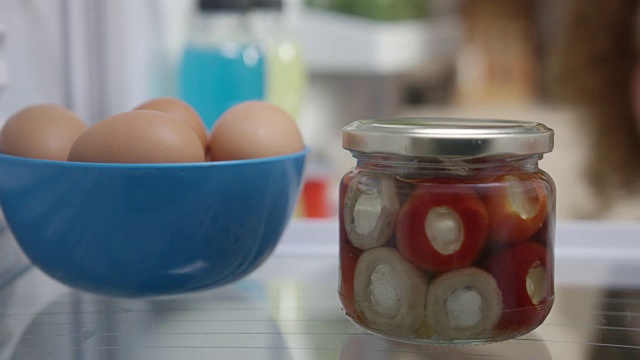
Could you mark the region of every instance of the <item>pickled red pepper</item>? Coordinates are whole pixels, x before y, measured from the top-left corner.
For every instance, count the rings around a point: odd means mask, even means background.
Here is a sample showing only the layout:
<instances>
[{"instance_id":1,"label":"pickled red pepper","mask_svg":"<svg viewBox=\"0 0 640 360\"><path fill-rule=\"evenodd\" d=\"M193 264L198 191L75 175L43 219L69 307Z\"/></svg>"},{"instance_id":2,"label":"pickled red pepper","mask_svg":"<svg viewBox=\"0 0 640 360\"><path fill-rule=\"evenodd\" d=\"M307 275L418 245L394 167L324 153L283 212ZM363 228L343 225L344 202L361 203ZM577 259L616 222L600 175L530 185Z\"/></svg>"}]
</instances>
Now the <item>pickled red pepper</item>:
<instances>
[{"instance_id":1,"label":"pickled red pepper","mask_svg":"<svg viewBox=\"0 0 640 360\"><path fill-rule=\"evenodd\" d=\"M434 280L430 285L426 305L427 319L437 333L444 338L454 339L462 337L471 338L488 334L499 320L503 306L501 292L491 274L475 267L467 267L445 273Z\"/></svg>"},{"instance_id":2,"label":"pickled red pepper","mask_svg":"<svg viewBox=\"0 0 640 360\"><path fill-rule=\"evenodd\" d=\"M347 187L343 203L343 215L344 227L351 242L355 247L365 250L380 246L386 243L393 232L393 225L399 209L399 203L393 177L371 174L363 174L351 179Z\"/></svg>"},{"instance_id":3,"label":"pickled red pepper","mask_svg":"<svg viewBox=\"0 0 640 360\"><path fill-rule=\"evenodd\" d=\"M486 243L489 226L488 216L484 205L474 191L462 185L456 185L453 181L440 180L428 180L417 184L415 189L400 211L396 225L396 240L398 249L410 262L424 270L442 272L469 266L474 262Z\"/></svg>"},{"instance_id":4,"label":"pickled red pepper","mask_svg":"<svg viewBox=\"0 0 640 360\"><path fill-rule=\"evenodd\" d=\"M363 251L353 246L348 236L344 220L344 207L340 205L339 212L340 250L340 266L339 283L338 287L339 293L342 298L343 309L348 316L356 318L360 321L365 321L358 312L352 300L353 298L355 267L357 262ZM339 200L342 205L345 201L348 185L356 174L352 174L353 176L345 175L340 185L339 192Z\"/></svg>"},{"instance_id":5,"label":"pickled red pepper","mask_svg":"<svg viewBox=\"0 0 640 360\"><path fill-rule=\"evenodd\" d=\"M426 297L428 284L426 275L403 258L396 249L389 247L379 247L364 252L359 258L355 268L354 285L354 303L359 312L366 321L367 325L377 329L407 334L415 332L422 322L422 317L416 315L423 311Z\"/></svg>"},{"instance_id":6,"label":"pickled red pepper","mask_svg":"<svg viewBox=\"0 0 640 360\"><path fill-rule=\"evenodd\" d=\"M501 243L514 243L527 240L541 228L547 214L548 208L547 192L542 182L528 175L523 174L513 175L504 175L492 181L500 186L491 186L485 200L490 218L491 227L490 229L492 242Z\"/></svg>"},{"instance_id":7,"label":"pickled red pepper","mask_svg":"<svg viewBox=\"0 0 640 360\"><path fill-rule=\"evenodd\" d=\"M547 314L538 310L542 306L547 306L551 300L552 288L550 281L552 273L548 260L550 255L547 250L541 245L532 241L525 241L494 253L486 259L482 267L494 277L502 294L502 301L504 305L504 312L497 326L498 330L520 330L540 324Z\"/></svg>"}]
</instances>

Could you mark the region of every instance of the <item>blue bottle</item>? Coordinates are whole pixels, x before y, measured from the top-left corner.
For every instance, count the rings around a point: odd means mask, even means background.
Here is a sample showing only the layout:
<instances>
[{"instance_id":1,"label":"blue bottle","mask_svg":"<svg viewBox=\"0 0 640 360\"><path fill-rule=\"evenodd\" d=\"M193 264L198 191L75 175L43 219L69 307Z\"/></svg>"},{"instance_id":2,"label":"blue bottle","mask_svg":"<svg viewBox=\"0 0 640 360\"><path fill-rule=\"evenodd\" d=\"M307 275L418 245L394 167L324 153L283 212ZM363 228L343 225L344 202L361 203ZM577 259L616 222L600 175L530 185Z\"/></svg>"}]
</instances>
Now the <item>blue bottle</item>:
<instances>
[{"instance_id":1,"label":"blue bottle","mask_svg":"<svg viewBox=\"0 0 640 360\"><path fill-rule=\"evenodd\" d=\"M247 11L251 5L249 0L200 0L197 9L190 22L189 36L183 55L180 71L180 97L194 107L199 113L208 129L212 128L218 118L229 108L241 102L251 100L265 100L265 60L261 49L253 38L248 24Z\"/></svg>"}]
</instances>

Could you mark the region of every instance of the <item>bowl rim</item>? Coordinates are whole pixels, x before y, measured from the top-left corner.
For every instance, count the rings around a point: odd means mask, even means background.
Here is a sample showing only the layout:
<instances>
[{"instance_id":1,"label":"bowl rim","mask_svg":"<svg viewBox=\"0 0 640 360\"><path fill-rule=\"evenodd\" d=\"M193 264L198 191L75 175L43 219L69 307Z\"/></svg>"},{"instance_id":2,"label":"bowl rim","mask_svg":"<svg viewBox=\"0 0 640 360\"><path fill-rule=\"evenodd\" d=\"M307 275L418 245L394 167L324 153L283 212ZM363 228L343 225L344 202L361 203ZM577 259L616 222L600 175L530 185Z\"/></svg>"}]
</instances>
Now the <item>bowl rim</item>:
<instances>
[{"instance_id":1,"label":"bowl rim","mask_svg":"<svg viewBox=\"0 0 640 360\"><path fill-rule=\"evenodd\" d=\"M182 163L107 163L85 162L75 162L55 160L50 160L30 158L0 153L0 161L10 161L26 163L30 163L37 166L39 164L43 165L67 167L80 168L103 168L126 169L156 169L169 168L220 167L244 165L263 163L270 163L290 160L306 156L310 151L309 147L305 146L303 150L293 153L276 156L239 160L217 161L194 162Z\"/></svg>"}]
</instances>

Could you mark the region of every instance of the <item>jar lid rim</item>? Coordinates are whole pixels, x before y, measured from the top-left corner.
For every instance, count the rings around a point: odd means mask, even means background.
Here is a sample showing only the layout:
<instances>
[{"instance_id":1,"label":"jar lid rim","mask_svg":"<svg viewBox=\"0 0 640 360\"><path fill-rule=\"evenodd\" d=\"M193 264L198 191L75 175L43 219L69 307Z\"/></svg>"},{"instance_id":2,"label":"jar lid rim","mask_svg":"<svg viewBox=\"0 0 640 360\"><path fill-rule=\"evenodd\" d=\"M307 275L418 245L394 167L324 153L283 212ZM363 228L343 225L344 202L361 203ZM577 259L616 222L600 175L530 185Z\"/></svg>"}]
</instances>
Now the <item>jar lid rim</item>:
<instances>
[{"instance_id":1,"label":"jar lid rim","mask_svg":"<svg viewBox=\"0 0 640 360\"><path fill-rule=\"evenodd\" d=\"M366 153L377 153L412 156L471 157L522 155L531 155L551 152L554 145L554 131L541 123L525 121L493 119L450 118L405 118L358 120L342 129L342 144L344 149Z\"/></svg>"}]
</instances>

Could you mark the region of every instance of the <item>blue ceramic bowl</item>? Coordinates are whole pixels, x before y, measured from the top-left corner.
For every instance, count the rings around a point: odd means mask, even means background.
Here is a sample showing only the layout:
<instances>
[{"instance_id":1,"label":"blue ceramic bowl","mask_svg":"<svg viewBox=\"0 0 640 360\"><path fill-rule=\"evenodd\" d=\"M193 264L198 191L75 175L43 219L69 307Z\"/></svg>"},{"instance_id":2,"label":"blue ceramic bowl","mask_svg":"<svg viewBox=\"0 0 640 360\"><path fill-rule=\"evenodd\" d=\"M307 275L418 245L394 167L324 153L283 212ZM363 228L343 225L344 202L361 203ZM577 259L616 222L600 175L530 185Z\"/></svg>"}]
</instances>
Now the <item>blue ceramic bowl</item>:
<instances>
[{"instance_id":1,"label":"blue ceramic bowl","mask_svg":"<svg viewBox=\"0 0 640 360\"><path fill-rule=\"evenodd\" d=\"M300 189L307 150L294 154L269 158L238 161L179 164L109 164L64 162L29 159L0 154L0 202L8 224L18 243L31 262L51 277L74 288L112 296L133 297L177 294L216 287L235 281L257 268L272 252L293 212Z\"/></svg>"}]
</instances>

